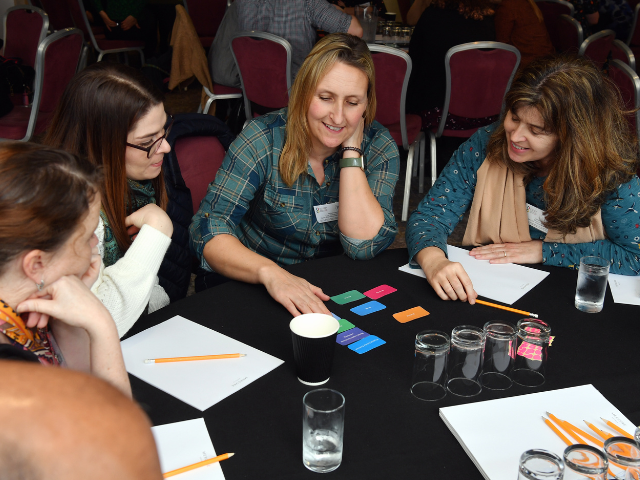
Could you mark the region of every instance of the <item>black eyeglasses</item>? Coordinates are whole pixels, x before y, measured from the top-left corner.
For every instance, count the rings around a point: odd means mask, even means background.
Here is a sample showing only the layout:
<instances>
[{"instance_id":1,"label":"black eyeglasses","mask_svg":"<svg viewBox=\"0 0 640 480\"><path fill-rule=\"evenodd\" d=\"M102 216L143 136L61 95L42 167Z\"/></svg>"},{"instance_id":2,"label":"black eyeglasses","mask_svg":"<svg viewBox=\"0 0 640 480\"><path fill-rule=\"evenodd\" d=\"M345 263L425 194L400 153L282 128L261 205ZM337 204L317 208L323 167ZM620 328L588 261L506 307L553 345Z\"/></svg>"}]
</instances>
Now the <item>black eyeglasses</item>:
<instances>
[{"instance_id":1,"label":"black eyeglasses","mask_svg":"<svg viewBox=\"0 0 640 480\"><path fill-rule=\"evenodd\" d=\"M165 129L164 134L155 141L148 147L144 147L126 142L127 146L141 150L147 152L147 159L156 154L162 144L162 141L167 137L171 130L174 120L172 115L168 115L168 123Z\"/></svg>"}]
</instances>

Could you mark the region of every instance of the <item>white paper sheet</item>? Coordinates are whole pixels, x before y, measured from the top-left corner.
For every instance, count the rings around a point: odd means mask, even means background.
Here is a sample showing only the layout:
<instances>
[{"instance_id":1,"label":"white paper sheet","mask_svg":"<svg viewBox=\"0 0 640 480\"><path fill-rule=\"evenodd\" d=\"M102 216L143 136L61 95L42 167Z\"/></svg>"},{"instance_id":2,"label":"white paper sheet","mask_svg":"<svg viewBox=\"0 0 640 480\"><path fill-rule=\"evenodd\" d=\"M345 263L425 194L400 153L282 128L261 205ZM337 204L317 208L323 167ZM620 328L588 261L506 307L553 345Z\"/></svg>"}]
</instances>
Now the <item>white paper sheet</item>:
<instances>
[{"instance_id":1,"label":"white paper sheet","mask_svg":"<svg viewBox=\"0 0 640 480\"><path fill-rule=\"evenodd\" d=\"M485 260L477 260L469 254L467 250L458 247L447 245L449 261L461 263L471 280L475 290L480 296L492 299L510 305L518 300L541 282L550 273L515 264L491 264ZM408 264L398 268L400 270L418 276L426 278L421 268L413 269Z\"/></svg>"},{"instance_id":2,"label":"white paper sheet","mask_svg":"<svg viewBox=\"0 0 640 480\"><path fill-rule=\"evenodd\" d=\"M179 316L177 316L121 342L122 350L127 371L133 375L196 408L203 411L279 366L283 361L222 334ZM144 363L145 359L223 354L239 353L248 355L240 358L149 364Z\"/></svg>"},{"instance_id":3,"label":"white paper sheet","mask_svg":"<svg viewBox=\"0 0 640 480\"><path fill-rule=\"evenodd\" d=\"M615 303L620 303L634 305L640 305L640 276L628 276L616 274L609 274L608 280L612 295Z\"/></svg>"},{"instance_id":4,"label":"white paper sheet","mask_svg":"<svg viewBox=\"0 0 640 480\"><path fill-rule=\"evenodd\" d=\"M517 476L519 458L524 451L533 448L547 449L562 457L566 445L544 422L541 417L548 412L588 432L588 428L582 421L588 421L603 430L614 433L600 418L601 417L613 422L631 434L636 430L632 423L599 392L591 384L570 388L443 408L439 410L440 416L487 480L514 480Z\"/></svg>"},{"instance_id":5,"label":"white paper sheet","mask_svg":"<svg viewBox=\"0 0 640 480\"><path fill-rule=\"evenodd\" d=\"M203 418L196 419L153 427L152 432L155 439L161 466L161 471L164 473L212 458L217 456ZM220 461L179 475L180 480L225 480Z\"/></svg>"}]
</instances>

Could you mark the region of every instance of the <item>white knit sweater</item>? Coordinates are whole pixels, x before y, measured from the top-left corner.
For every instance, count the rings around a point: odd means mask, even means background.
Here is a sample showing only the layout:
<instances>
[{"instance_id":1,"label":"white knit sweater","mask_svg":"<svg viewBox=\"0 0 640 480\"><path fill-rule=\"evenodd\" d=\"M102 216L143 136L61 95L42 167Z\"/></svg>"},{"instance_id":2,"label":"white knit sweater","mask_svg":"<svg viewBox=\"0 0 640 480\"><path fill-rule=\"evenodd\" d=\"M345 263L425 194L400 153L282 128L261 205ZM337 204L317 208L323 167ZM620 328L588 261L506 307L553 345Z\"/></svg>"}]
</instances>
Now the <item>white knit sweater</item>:
<instances>
[{"instance_id":1,"label":"white knit sweater","mask_svg":"<svg viewBox=\"0 0 640 480\"><path fill-rule=\"evenodd\" d=\"M129 330L144 311L148 304L150 313L169 304L169 297L160 285L157 274L165 254L171 241L170 237L148 225L144 225L123 257L114 264L105 268L104 263L101 264L99 275L91 290L102 302L110 312L116 324L120 338ZM99 241L98 245L100 256L104 257L104 225L101 218L95 232Z\"/></svg>"}]
</instances>

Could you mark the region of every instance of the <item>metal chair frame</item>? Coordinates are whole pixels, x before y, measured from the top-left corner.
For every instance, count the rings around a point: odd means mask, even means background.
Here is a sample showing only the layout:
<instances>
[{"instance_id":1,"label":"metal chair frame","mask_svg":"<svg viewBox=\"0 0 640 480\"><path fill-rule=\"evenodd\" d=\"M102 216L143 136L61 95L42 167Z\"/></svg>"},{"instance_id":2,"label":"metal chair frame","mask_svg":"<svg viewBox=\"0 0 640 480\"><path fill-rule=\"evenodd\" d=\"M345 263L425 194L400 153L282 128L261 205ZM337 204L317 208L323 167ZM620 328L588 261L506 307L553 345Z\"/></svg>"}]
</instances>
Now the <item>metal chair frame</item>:
<instances>
[{"instance_id":1,"label":"metal chair frame","mask_svg":"<svg viewBox=\"0 0 640 480\"><path fill-rule=\"evenodd\" d=\"M638 3L635 8L634 11L634 16L632 26L630 30L629 36L626 41L626 45L630 45L638 22L638 18L640 10L640 3Z\"/></svg>"},{"instance_id":2,"label":"metal chair frame","mask_svg":"<svg viewBox=\"0 0 640 480\"><path fill-rule=\"evenodd\" d=\"M90 41L96 51L99 52L97 59L97 63L101 61L104 55L116 53L122 53L132 51L136 51L139 53L142 65L144 65L145 61L143 50L143 47L129 47L105 50L100 49L94 35L92 30L91 25L87 17L86 12L84 5L83 0L70 0L73 1L77 1L80 7L82 16L89 36L90 37Z\"/></svg>"},{"instance_id":3,"label":"metal chair frame","mask_svg":"<svg viewBox=\"0 0 640 480\"><path fill-rule=\"evenodd\" d=\"M575 26L578 36L578 45L582 46L582 44L584 40L584 31L581 24L574 18L568 15L564 14L559 16Z\"/></svg>"},{"instance_id":4,"label":"metal chair frame","mask_svg":"<svg viewBox=\"0 0 640 480\"><path fill-rule=\"evenodd\" d=\"M43 21L43 25L41 31L38 43L39 44L43 41L47 34L49 27L49 18L47 13L43 10L37 7L30 5L19 5L8 8L5 13L3 19L3 23L4 33L3 42L4 48L6 48L7 42L7 19L10 13L17 10L29 10L34 12L38 14L42 17Z\"/></svg>"},{"instance_id":5,"label":"metal chair frame","mask_svg":"<svg viewBox=\"0 0 640 480\"><path fill-rule=\"evenodd\" d=\"M569 8L570 8L571 14L572 15L574 14L575 10L574 6L570 2L563 0L535 0L537 4L539 2L555 3L563 5Z\"/></svg>"},{"instance_id":6,"label":"metal chair frame","mask_svg":"<svg viewBox=\"0 0 640 480\"><path fill-rule=\"evenodd\" d=\"M44 80L45 60L46 51L50 45L61 38L72 35L79 35L83 40L84 38L82 31L76 28L68 28L55 32L48 36L39 44L36 56L34 87L34 96L29 121L25 136L18 141L29 141L33 135L36 126L37 118L42 97L42 93ZM0 138L0 141L5 141L11 139Z\"/></svg>"},{"instance_id":7,"label":"metal chair frame","mask_svg":"<svg viewBox=\"0 0 640 480\"><path fill-rule=\"evenodd\" d=\"M231 51L235 62L238 68L238 71L244 98L245 115L247 122L252 118L251 107L251 103L246 94L242 72L236 58L236 56L232 46L234 39L242 37L249 37L269 40L282 45L285 49L287 57L286 68L286 72L287 90L290 91L291 87L291 69L292 49L290 43L285 39L276 35L267 32L245 31L235 34L231 39ZM230 97L234 99L238 97Z\"/></svg>"},{"instance_id":8,"label":"metal chair frame","mask_svg":"<svg viewBox=\"0 0 640 480\"><path fill-rule=\"evenodd\" d=\"M420 132L412 144L408 144L408 136L406 122L406 113L405 109L407 88L412 68L412 61L408 54L399 49L381 45L369 44L369 51L383 53L397 56L405 60L407 65L401 93L400 104L400 120L402 147L408 152L402 210L402 221L406 221L408 217L408 211L411 183L412 177L416 172L418 165L420 170L419 179L419 193L423 193L424 187L424 175L425 161L426 139L424 132ZM435 162L432 161L431 167L432 183L435 181L436 169ZM419 157L419 162L414 165L414 158Z\"/></svg>"},{"instance_id":9,"label":"metal chair frame","mask_svg":"<svg viewBox=\"0 0 640 480\"><path fill-rule=\"evenodd\" d=\"M579 56L584 56L586 50L590 44L604 37L611 35L615 36L615 32L609 29L601 30L601 31L591 35L585 39L583 41L580 46L578 53Z\"/></svg>"},{"instance_id":10,"label":"metal chair frame","mask_svg":"<svg viewBox=\"0 0 640 480\"><path fill-rule=\"evenodd\" d=\"M613 43L617 47L624 53L627 58L627 62L630 68L634 71L636 70L636 63L635 56L629 46L619 39L615 39Z\"/></svg>"}]
</instances>

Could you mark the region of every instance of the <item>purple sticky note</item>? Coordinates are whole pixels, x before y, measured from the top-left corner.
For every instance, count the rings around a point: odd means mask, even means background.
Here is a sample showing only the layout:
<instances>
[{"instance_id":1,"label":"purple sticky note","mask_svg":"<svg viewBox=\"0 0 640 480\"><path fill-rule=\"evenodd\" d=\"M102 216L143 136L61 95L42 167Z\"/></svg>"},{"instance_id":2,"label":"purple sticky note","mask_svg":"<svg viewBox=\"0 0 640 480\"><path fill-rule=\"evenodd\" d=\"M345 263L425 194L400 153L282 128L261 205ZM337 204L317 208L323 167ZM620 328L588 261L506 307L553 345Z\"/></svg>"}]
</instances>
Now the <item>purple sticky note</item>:
<instances>
[{"instance_id":1,"label":"purple sticky note","mask_svg":"<svg viewBox=\"0 0 640 480\"><path fill-rule=\"evenodd\" d=\"M337 342L341 345L348 345L352 343L360 340L370 335L369 334L356 327L341 333L337 335Z\"/></svg>"}]
</instances>

